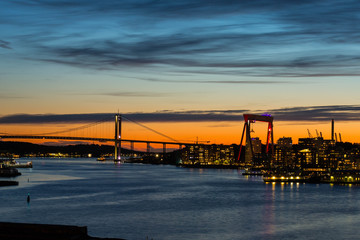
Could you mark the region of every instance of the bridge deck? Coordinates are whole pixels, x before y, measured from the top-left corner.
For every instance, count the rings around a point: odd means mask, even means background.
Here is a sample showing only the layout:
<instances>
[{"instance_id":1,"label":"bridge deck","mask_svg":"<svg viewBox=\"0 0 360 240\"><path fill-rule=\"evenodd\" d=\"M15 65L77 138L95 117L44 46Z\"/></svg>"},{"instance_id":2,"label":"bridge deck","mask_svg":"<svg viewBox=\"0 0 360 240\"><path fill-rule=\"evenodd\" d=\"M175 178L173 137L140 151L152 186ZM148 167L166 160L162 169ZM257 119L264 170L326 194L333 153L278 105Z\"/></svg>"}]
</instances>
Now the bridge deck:
<instances>
[{"instance_id":1,"label":"bridge deck","mask_svg":"<svg viewBox=\"0 0 360 240\"><path fill-rule=\"evenodd\" d=\"M52 136L22 135L0 135L0 139L49 139L66 140L89 141L110 142L114 142L115 140L116 139L104 138L96 138L80 137L60 136ZM125 142L144 143L165 144L172 145L211 145L209 144L204 144L184 142L176 142L158 141L144 140L124 139L120 139L121 142Z\"/></svg>"}]
</instances>

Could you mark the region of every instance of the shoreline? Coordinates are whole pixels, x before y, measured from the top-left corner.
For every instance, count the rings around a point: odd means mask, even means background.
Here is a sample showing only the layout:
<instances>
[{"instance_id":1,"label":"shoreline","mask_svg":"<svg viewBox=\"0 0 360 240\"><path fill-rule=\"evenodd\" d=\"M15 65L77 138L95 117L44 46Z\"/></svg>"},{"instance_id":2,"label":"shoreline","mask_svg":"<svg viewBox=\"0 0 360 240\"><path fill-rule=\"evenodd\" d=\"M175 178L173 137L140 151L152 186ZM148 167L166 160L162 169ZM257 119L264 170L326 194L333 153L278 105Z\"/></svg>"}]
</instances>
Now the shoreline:
<instances>
[{"instance_id":1,"label":"shoreline","mask_svg":"<svg viewBox=\"0 0 360 240\"><path fill-rule=\"evenodd\" d=\"M243 169L239 166L235 165L208 165L192 164L179 164L175 165L178 167L191 168L198 168L215 169Z\"/></svg>"}]
</instances>

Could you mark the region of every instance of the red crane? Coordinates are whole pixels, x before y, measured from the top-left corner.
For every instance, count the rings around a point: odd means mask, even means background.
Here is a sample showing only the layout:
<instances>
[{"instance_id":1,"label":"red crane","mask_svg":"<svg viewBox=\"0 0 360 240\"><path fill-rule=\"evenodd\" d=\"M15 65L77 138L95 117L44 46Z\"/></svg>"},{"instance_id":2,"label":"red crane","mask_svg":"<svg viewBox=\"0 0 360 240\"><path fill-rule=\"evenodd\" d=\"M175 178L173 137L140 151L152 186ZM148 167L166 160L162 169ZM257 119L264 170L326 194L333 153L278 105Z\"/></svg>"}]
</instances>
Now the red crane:
<instances>
[{"instance_id":1,"label":"red crane","mask_svg":"<svg viewBox=\"0 0 360 240\"><path fill-rule=\"evenodd\" d=\"M240 148L238 158L238 162L240 159L241 154L243 138L246 130L246 141L247 143L249 140L251 152L253 157L254 155L251 140L250 131L251 133L250 126L251 123L255 123L257 121L263 122L267 122L268 124L267 137L266 149L266 153L270 152L269 151L269 145L270 139L271 137L271 141L272 153L274 153L273 132L273 118L271 115L265 114L267 115L262 115L244 114L244 125L240 144Z\"/></svg>"}]
</instances>

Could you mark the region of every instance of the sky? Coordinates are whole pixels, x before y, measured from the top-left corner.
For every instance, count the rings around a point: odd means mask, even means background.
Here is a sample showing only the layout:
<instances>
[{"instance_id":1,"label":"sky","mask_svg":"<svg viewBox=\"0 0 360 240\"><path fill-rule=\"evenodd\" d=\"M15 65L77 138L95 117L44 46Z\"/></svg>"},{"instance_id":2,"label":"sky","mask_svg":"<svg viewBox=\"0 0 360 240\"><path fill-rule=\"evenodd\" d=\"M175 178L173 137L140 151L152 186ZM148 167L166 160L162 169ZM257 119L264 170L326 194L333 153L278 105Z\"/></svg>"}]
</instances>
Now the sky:
<instances>
[{"instance_id":1,"label":"sky","mask_svg":"<svg viewBox=\"0 0 360 240\"><path fill-rule=\"evenodd\" d=\"M336 131L342 134L343 141L360 142L360 44L360 2L347 0L292 1L284 0L275 1L255 0L233 1L227 0L215 1L163 1L131 0L127 1L55 0L47 1L1 0L0 8L0 133L35 133L43 131L56 131L86 124L112 116L118 112L130 119L140 122L176 139L193 140L197 138L215 143L231 144L240 142L244 113L263 114L273 114L275 139L283 136L296 138L308 136L308 128L314 136L316 131L323 132L325 138L330 138L330 122L333 117L336 123ZM158 138L139 129L128 121L123 126L124 137L131 139ZM265 140L266 124L254 124L255 135Z\"/></svg>"}]
</instances>

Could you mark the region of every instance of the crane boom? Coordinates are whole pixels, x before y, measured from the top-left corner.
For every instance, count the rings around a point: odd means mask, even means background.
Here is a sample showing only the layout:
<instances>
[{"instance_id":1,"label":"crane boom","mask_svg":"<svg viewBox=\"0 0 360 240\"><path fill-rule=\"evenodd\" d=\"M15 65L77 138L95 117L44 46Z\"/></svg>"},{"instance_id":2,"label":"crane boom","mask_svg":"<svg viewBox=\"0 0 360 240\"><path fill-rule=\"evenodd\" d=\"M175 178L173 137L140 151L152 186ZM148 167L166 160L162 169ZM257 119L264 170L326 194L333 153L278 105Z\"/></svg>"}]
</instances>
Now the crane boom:
<instances>
[{"instance_id":1,"label":"crane boom","mask_svg":"<svg viewBox=\"0 0 360 240\"><path fill-rule=\"evenodd\" d=\"M309 138L313 138L313 136L311 134L309 129L307 129Z\"/></svg>"}]
</instances>

